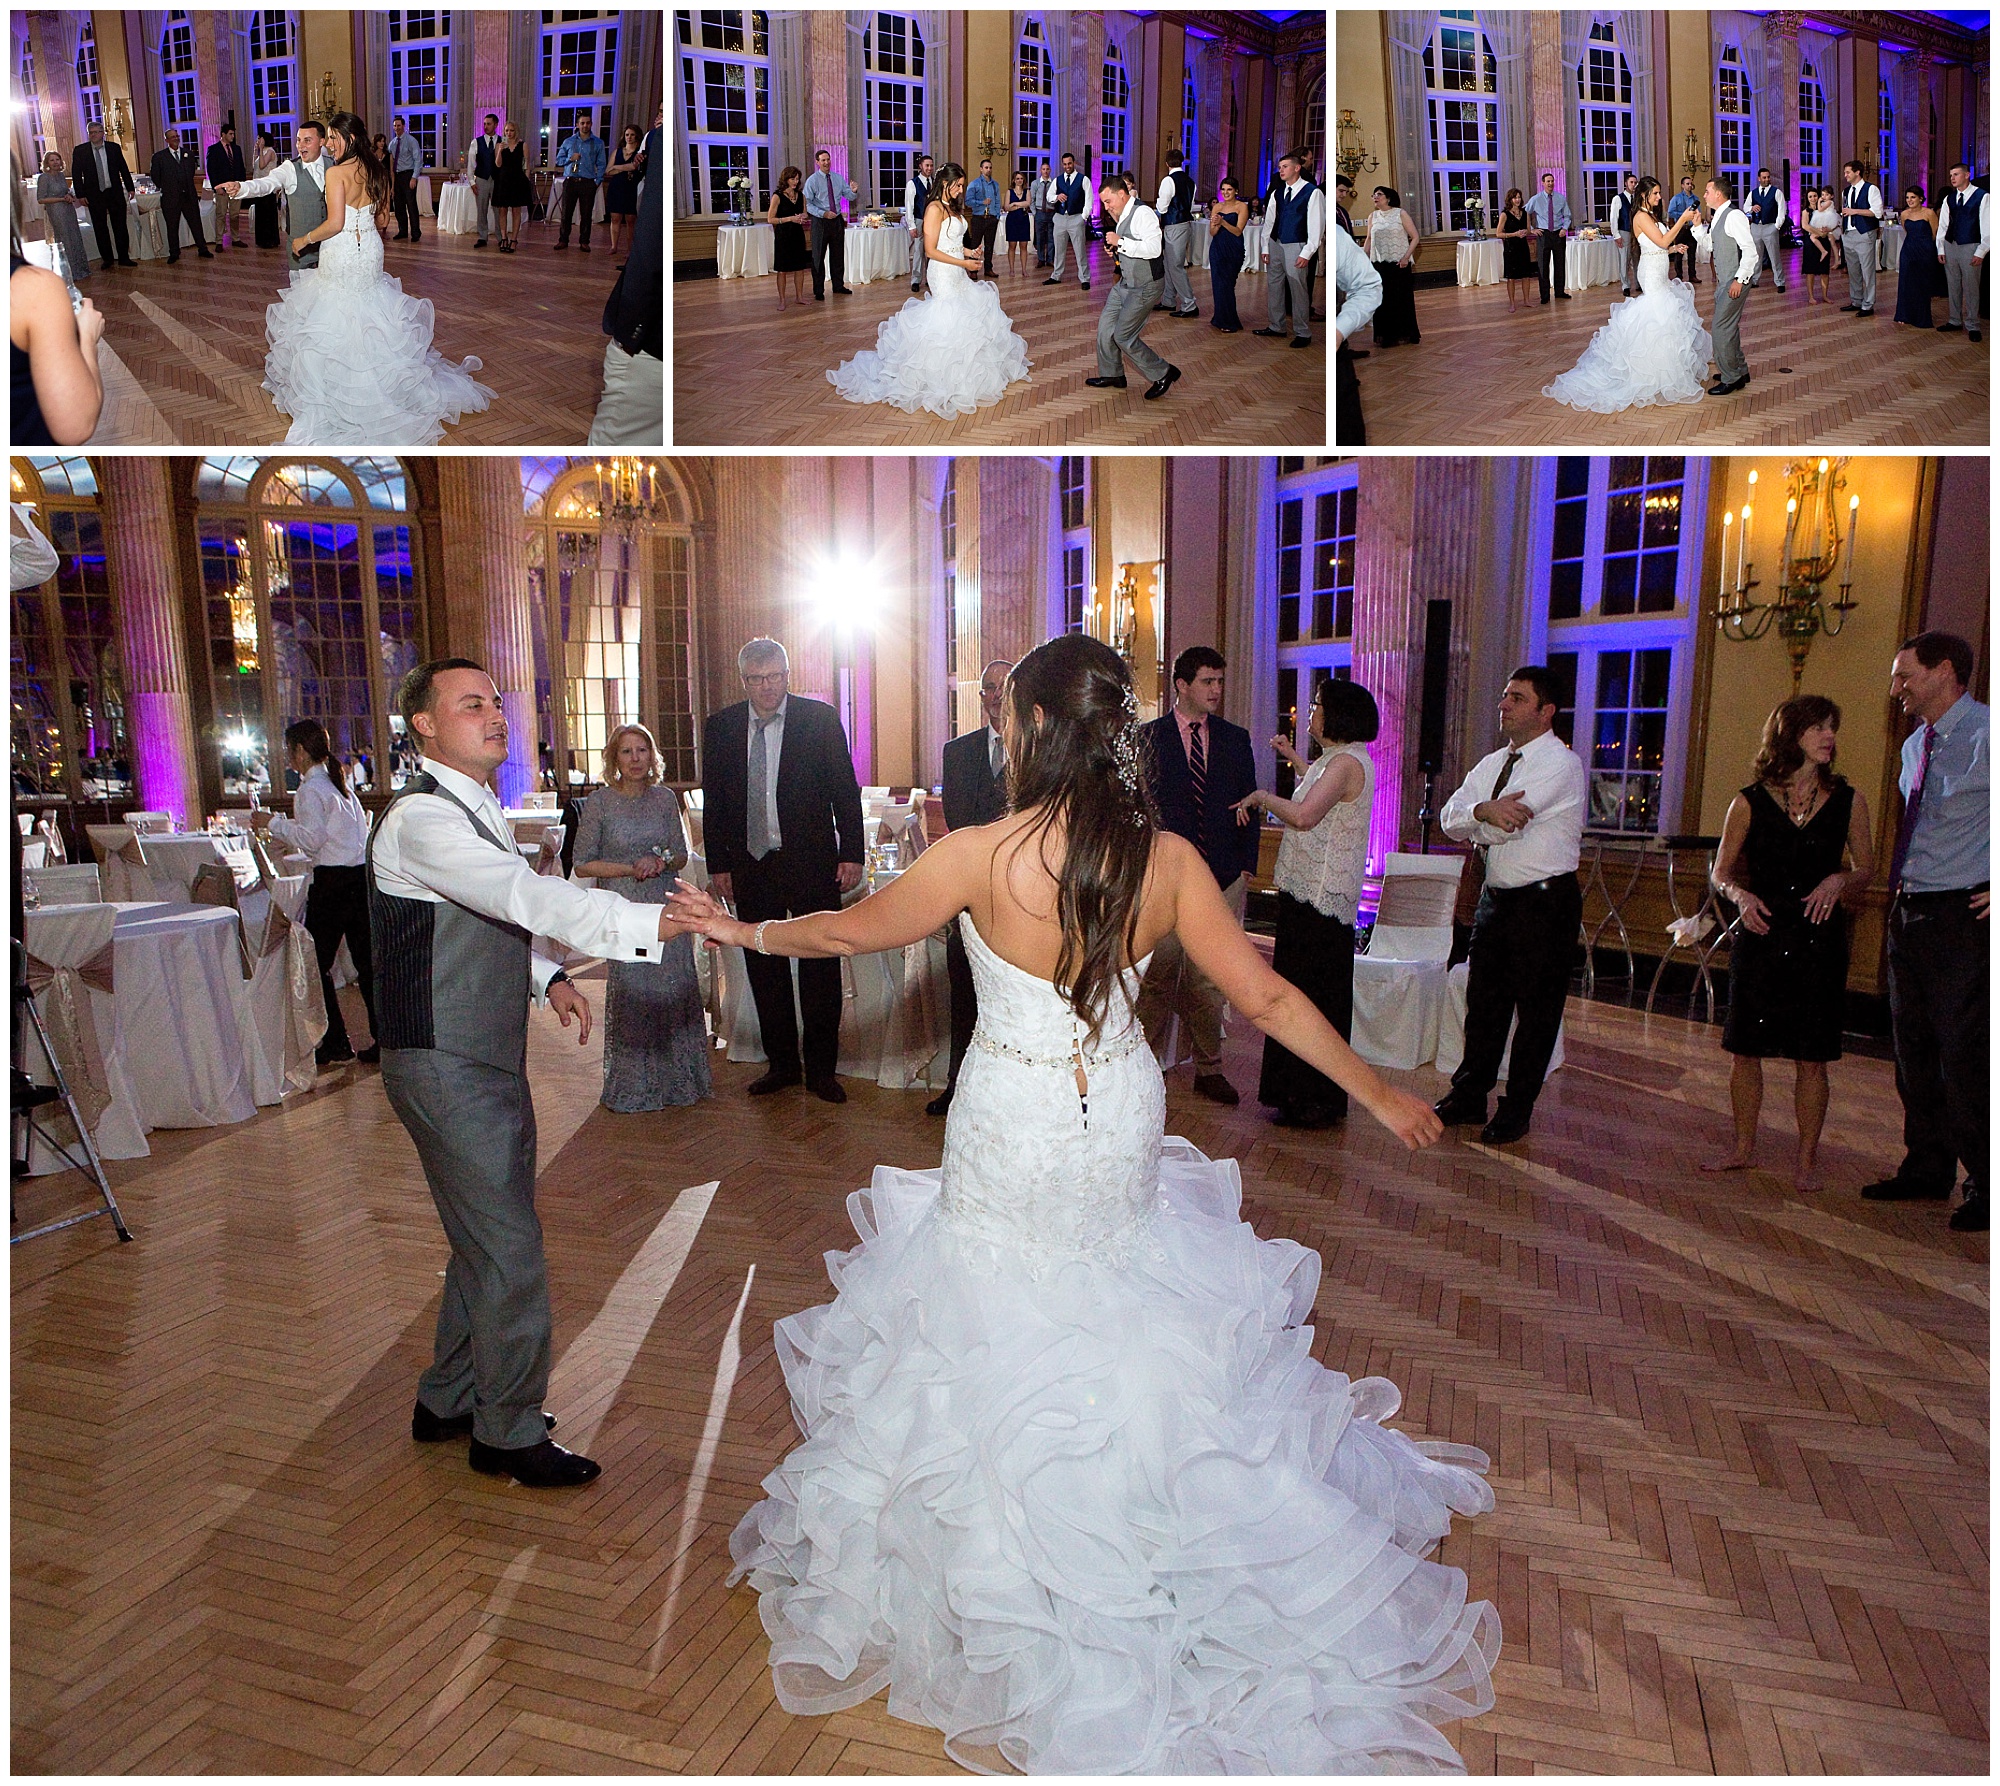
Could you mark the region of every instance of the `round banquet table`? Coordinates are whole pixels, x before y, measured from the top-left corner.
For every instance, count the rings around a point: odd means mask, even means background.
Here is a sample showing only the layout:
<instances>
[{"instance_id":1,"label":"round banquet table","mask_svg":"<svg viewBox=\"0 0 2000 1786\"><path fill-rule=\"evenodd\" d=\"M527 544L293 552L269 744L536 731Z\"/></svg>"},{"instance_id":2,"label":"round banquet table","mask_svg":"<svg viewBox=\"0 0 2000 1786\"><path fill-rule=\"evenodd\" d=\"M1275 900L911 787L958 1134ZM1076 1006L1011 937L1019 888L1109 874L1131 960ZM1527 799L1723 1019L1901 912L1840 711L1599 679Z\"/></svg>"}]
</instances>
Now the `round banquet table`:
<instances>
[{"instance_id":1,"label":"round banquet table","mask_svg":"<svg viewBox=\"0 0 2000 1786\"><path fill-rule=\"evenodd\" d=\"M142 190L128 197L127 224L129 243L134 260L157 260L166 258L167 246L159 193L151 190ZM86 250L93 262L101 265L102 260L88 208L79 203L77 217ZM198 201L205 239L214 246L214 204L211 196ZM39 202L33 198L33 185L29 182L24 188L27 218L38 218L42 215ZM183 220L181 227L181 247L191 250L194 238Z\"/></svg>"},{"instance_id":2,"label":"round banquet table","mask_svg":"<svg viewBox=\"0 0 2000 1786\"><path fill-rule=\"evenodd\" d=\"M1622 244L1608 237L1588 239L1572 235L1565 244L1566 289L1573 292L1607 284L1620 284L1623 253ZM1504 244L1496 238L1488 237L1473 241L1461 239L1456 247L1456 278L1460 287L1501 284L1504 264Z\"/></svg>"},{"instance_id":3,"label":"round banquet table","mask_svg":"<svg viewBox=\"0 0 2000 1786\"><path fill-rule=\"evenodd\" d=\"M453 181L445 184L439 192L436 224L440 234L471 234L476 232L477 218L476 196L470 182Z\"/></svg>"},{"instance_id":4,"label":"round banquet table","mask_svg":"<svg viewBox=\"0 0 2000 1786\"><path fill-rule=\"evenodd\" d=\"M1496 238L1487 237L1476 240L1460 238L1456 247L1456 282L1461 287L1498 284L1502 282L1504 263L1504 244Z\"/></svg>"},{"instance_id":5,"label":"round banquet table","mask_svg":"<svg viewBox=\"0 0 2000 1786\"><path fill-rule=\"evenodd\" d=\"M907 279L911 269L912 239L907 229L896 223L876 228L849 225L844 236L844 267L849 283L866 283L898 278ZM760 221L744 226L719 226L716 233L718 276L723 279L761 277L773 272L775 234L773 225Z\"/></svg>"}]
</instances>

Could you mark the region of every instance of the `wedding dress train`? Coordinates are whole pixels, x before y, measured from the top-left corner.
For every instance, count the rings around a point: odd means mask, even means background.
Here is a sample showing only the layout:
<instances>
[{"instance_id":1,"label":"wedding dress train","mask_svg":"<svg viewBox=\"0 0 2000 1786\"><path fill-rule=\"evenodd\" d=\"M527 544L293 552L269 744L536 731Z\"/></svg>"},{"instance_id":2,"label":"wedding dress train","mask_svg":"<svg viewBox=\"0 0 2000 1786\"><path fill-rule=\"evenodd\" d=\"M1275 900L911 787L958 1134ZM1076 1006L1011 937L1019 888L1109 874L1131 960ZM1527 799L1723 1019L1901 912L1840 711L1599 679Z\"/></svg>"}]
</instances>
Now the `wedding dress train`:
<instances>
[{"instance_id":1,"label":"wedding dress train","mask_svg":"<svg viewBox=\"0 0 2000 1786\"><path fill-rule=\"evenodd\" d=\"M263 386L290 420L286 444L348 447L433 444L465 413L485 410L495 394L470 376L483 364L476 356L454 364L433 349L434 305L405 293L399 280L385 274L383 245L372 210L350 205L342 232L321 242L318 271L292 285L266 310L269 349Z\"/></svg>"},{"instance_id":2,"label":"wedding dress train","mask_svg":"<svg viewBox=\"0 0 2000 1786\"><path fill-rule=\"evenodd\" d=\"M1711 357L1711 338L1696 309L1691 287L1670 278L1668 252L1642 237L1639 244L1638 295L1614 306L1605 325L1598 329L1575 367L1544 388L1544 395L1578 409L1609 414L1633 407L1699 402L1705 394L1704 379Z\"/></svg>"},{"instance_id":3,"label":"wedding dress train","mask_svg":"<svg viewBox=\"0 0 2000 1786\"><path fill-rule=\"evenodd\" d=\"M775 1470L731 1539L736 1571L759 1591L779 1702L793 1713L828 1714L887 1691L891 1715L940 1728L953 1758L978 1771L1097 1774L1461 1771L1439 1724L1490 1709L1500 1630L1490 1603L1468 1603L1464 1573L1424 1559L1460 1515L1491 1509L1484 1453L1389 1430L1400 1394L1385 1378L1351 1380L1310 1357L1319 1256L1288 1240L1261 1241L1241 1219L1238 1168L1163 1135L1163 1082L1136 1018L1119 998L1077 1087L1078 1022L1053 987L992 953L966 915L959 920L978 989L979 1022L950 1107L941 1172L881 1167L848 1204L861 1244L829 1260L836 1300L778 1323L777 1348L804 1441Z\"/></svg>"},{"instance_id":4,"label":"wedding dress train","mask_svg":"<svg viewBox=\"0 0 2000 1786\"><path fill-rule=\"evenodd\" d=\"M843 397L857 403L887 403L910 413L922 408L944 417L964 416L998 402L1012 383L1028 379L1031 371L1025 342L1013 329L993 285L972 280L962 268L933 259L928 268L929 298L912 297L878 327L877 345L825 374ZM964 256L964 220L946 215L937 244L943 254Z\"/></svg>"}]
</instances>

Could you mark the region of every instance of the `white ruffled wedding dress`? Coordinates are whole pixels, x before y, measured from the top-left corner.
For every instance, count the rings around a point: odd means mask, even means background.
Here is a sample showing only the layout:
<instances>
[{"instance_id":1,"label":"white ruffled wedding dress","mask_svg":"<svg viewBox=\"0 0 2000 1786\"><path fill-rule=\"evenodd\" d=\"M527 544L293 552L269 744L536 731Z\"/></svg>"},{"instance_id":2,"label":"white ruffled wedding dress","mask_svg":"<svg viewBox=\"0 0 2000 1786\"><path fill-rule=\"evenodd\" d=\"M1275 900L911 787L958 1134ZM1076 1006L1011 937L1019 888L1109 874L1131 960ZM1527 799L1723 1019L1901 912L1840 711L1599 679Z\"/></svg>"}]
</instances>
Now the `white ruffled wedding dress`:
<instances>
[{"instance_id":1,"label":"white ruffled wedding dress","mask_svg":"<svg viewBox=\"0 0 2000 1786\"><path fill-rule=\"evenodd\" d=\"M1605 325L1598 329L1575 367L1544 388L1544 395L1578 409L1607 414L1634 407L1699 402L1705 394L1704 381L1711 357L1711 339L1697 312L1691 287L1671 278L1668 252L1642 237L1639 244L1638 294L1614 306Z\"/></svg>"},{"instance_id":2,"label":"white ruffled wedding dress","mask_svg":"<svg viewBox=\"0 0 2000 1786\"><path fill-rule=\"evenodd\" d=\"M959 920L979 993L978 1026L951 1105L941 1173L884 1168L848 1204L862 1244L829 1260L837 1299L779 1322L776 1343L803 1437L731 1538L737 1573L758 1589L780 1704L796 1714L829 1714L886 1691L891 1714L941 1729L953 1758L979 1771L1081 1774L1463 1771L1439 1724L1489 1710L1500 1629L1491 1604L1469 1603L1462 1571L1424 1560L1458 1514L1490 1510L1485 1455L1469 1447L1411 1439L1384 1426L1401 1399L1387 1379L1351 1380L1310 1357L1319 1256L1288 1240L1261 1241L1241 1219L1238 1168L1163 1136L1163 1081L1137 1021L1117 998L1079 1095L1074 1072L1080 1025L1054 987L993 954L966 915Z\"/></svg>"},{"instance_id":3,"label":"white ruffled wedding dress","mask_svg":"<svg viewBox=\"0 0 2000 1786\"><path fill-rule=\"evenodd\" d=\"M1014 331L992 284L972 280L963 269L934 259L928 267L929 298L912 297L878 327L877 344L825 374L843 397L857 403L887 403L912 414L921 407L943 417L965 416L999 401L1011 384L1030 378L1026 342ZM940 229L939 251L948 255L964 256L965 220L947 215Z\"/></svg>"},{"instance_id":4,"label":"white ruffled wedding dress","mask_svg":"<svg viewBox=\"0 0 2000 1786\"><path fill-rule=\"evenodd\" d=\"M495 393L470 376L483 365L476 356L455 364L433 350L434 305L405 293L399 280L384 272L384 248L372 210L349 205L342 232L321 241L318 271L292 285L267 310L268 358L263 386L291 421L286 444L339 446L436 444L462 414L486 410Z\"/></svg>"}]
</instances>

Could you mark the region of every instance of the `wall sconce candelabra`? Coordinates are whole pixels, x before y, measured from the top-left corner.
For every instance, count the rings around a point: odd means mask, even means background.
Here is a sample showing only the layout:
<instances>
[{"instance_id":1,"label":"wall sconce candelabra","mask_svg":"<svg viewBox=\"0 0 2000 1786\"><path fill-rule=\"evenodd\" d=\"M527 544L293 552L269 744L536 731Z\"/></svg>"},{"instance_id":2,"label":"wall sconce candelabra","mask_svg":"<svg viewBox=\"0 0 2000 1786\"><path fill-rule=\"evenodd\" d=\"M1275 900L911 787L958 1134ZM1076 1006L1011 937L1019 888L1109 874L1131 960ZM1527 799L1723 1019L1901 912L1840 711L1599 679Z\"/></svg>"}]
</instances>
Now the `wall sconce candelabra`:
<instances>
[{"instance_id":1,"label":"wall sconce candelabra","mask_svg":"<svg viewBox=\"0 0 2000 1786\"><path fill-rule=\"evenodd\" d=\"M339 85L329 68L311 89L309 117L327 120L344 109Z\"/></svg>"},{"instance_id":2,"label":"wall sconce candelabra","mask_svg":"<svg viewBox=\"0 0 2000 1786\"><path fill-rule=\"evenodd\" d=\"M104 107L102 120L107 139L123 143L132 141L132 112L130 98L121 96L109 100Z\"/></svg>"},{"instance_id":3,"label":"wall sconce candelabra","mask_svg":"<svg viewBox=\"0 0 2000 1786\"><path fill-rule=\"evenodd\" d=\"M1717 593L1717 627L1723 637L1736 642L1754 641L1775 630L1791 660L1793 695L1799 694L1806 659L1816 636L1836 637L1858 604L1850 597L1860 498L1849 494L1843 519L1837 496L1846 487L1845 458L1786 461L1781 473L1786 483L1786 519L1774 599L1762 603L1751 598L1758 585L1750 545L1758 473L1753 470L1740 516L1723 513L1722 566ZM1728 561L1731 523L1738 523L1733 584ZM1838 569L1838 600L1827 603L1824 592Z\"/></svg>"},{"instance_id":4,"label":"wall sconce candelabra","mask_svg":"<svg viewBox=\"0 0 2000 1786\"><path fill-rule=\"evenodd\" d=\"M1005 134L997 130L994 108L986 107L983 114L980 141L980 151L983 158L998 159L1008 154L1008 143Z\"/></svg>"},{"instance_id":5,"label":"wall sconce candelabra","mask_svg":"<svg viewBox=\"0 0 2000 1786\"><path fill-rule=\"evenodd\" d=\"M1372 174L1379 169L1379 159L1366 141L1353 109L1342 108L1336 129L1336 145L1335 164L1338 172L1352 177L1363 173Z\"/></svg>"},{"instance_id":6,"label":"wall sconce candelabra","mask_svg":"<svg viewBox=\"0 0 2000 1786\"><path fill-rule=\"evenodd\" d=\"M1694 131L1691 127L1685 132L1683 163L1683 173L1700 183L1704 175L1709 171L1710 165L1705 148L1699 142Z\"/></svg>"}]
</instances>

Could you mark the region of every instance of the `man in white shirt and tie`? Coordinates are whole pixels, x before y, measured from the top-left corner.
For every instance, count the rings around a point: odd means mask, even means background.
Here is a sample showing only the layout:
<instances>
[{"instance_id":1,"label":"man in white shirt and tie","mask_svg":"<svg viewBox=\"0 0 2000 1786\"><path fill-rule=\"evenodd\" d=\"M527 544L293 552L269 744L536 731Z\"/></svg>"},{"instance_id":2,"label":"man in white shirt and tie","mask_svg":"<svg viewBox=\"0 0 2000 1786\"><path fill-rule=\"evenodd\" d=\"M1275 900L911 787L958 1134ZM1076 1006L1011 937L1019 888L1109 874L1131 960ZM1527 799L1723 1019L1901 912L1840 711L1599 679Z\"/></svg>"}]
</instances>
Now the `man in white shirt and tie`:
<instances>
[{"instance_id":1,"label":"man in white shirt and tie","mask_svg":"<svg viewBox=\"0 0 2000 1786\"><path fill-rule=\"evenodd\" d=\"M1610 224L1614 241L1618 244L1622 295L1630 296L1630 276L1633 263L1629 254L1627 238L1635 232L1637 175L1627 173L1622 189L1614 197L1610 215Z\"/></svg>"},{"instance_id":2,"label":"man in white shirt and tie","mask_svg":"<svg viewBox=\"0 0 2000 1786\"><path fill-rule=\"evenodd\" d=\"M323 129L317 121L305 120L295 130L295 155L278 163L270 173L224 186L231 196L243 201L281 192L287 199L288 236L294 240L318 227L326 219L325 190L326 165L322 157ZM313 243L301 254L295 251L290 254L290 284L317 270L321 244Z\"/></svg>"},{"instance_id":3,"label":"man in white shirt and tie","mask_svg":"<svg viewBox=\"0 0 2000 1786\"><path fill-rule=\"evenodd\" d=\"M1304 177L1301 160L1294 152L1279 158L1278 176L1265 200L1268 326L1252 331L1255 335L1270 338L1281 337L1288 303L1292 320L1292 348L1308 348L1311 343L1310 298L1310 270L1324 236L1324 194Z\"/></svg>"},{"instance_id":4,"label":"man in white shirt and tie","mask_svg":"<svg viewBox=\"0 0 2000 1786\"><path fill-rule=\"evenodd\" d=\"M1074 155L1066 150L1061 157L1061 171L1055 182L1053 219L1054 259L1052 274L1043 284L1056 286L1061 280L1068 255L1075 258L1080 289L1089 290L1088 223L1097 198L1090 178L1079 170Z\"/></svg>"},{"instance_id":5,"label":"man in white shirt and tie","mask_svg":"<svg viewBox=\"0 0 2000 1786\"><path fill-rule=\"evenodd\" d=\"M389 146L389 159L392 176L392 207L398 226L392 240L421 241L421 218L415 182L422 169L423 151L417 140L406 132L403 118L392 120L392 134Z\"/></svg>"},{"instance_id":6,"label":"man in white shirt and tie","mask_svg":"<svg viewBox=\"0 0 2000 1786\"><path fill-rule=\"evenodd\" d=\"M1889 213L1879 188L1867 180L1861 164L1850 160L1842 165L1844 185L1841 213L1844 219L1843 242L1850 283L1850 302L1839 309L1865 318L1874 315L1881 222Z\"/></svg>"},{"instance_id":7,"label":"man in white shirt and tie","mask_svg":"<svg viewBox=\"0 0 2000 1786\"><path fill-rule=\"evenodd\" d=\"M1054 257L1053 225L1056 203L1055 183L1050 162L1044 159L1039 165L1039 175L1030 185L1030 205L1037 266L1050 266Z\"/></svg>"},{"instance_id":8,"label":"man in white shirt and tie","mask_svg":"<svg viewBox=\"0 0 2000 1786\"><path fill-rule=\"evenodd\" d=\"M1754 276L1763 264L1769 264L1775 289L1781 293L1785 290L1784 267L1781 257L1780 236L1788 215L1785 190L1773 183L1770 169L1760 168L1757 174L1757 183L1746 196L1742 208L1749 220L1756 250L1748 271Z\"/></svg>"},{"instance_id":9,"label":"man in white shirt and tie","mask_svg":"<svg viewBox=\"0 0 2000 1786\"><path fill-rule=\"evenodd\" d=\"M923 221L926 208L935 193L934 159L927 154L920 158L916 171L906 183L905 196L906 225L912 238L912 293L926 289L928 260L924 250Z\"/></svg>"},{"instance_id":10,"label":"man in white shirt and tie","mask_svg":"<svg viewBox=\"0 0 2000 1786\"><path fill-rule=\"evenodd\" d=\"M1549 304L1552 283L1557 299L1570 299L1572 295L1566 290L1566 232L1574 225L1567 195L1557 191L1555 174L1543 173L1539 191L1527 201L1526 216L1536 232L1534 248L1540 279L1541 303Z\"/></svg>"},{"instance_id":11,"label":"man in white shirt and tie","mask_svg":"<svg viewBox=\"0 0 2000 1786\"><path fill-rule=\"evenodd\" d=\"M486 114L483 120L484 131L466 152L466 164L475 198L477 238L473 246L480 249L487 246L491 215L491 191L497 168L497 157L500 144L498 115Z\"/></svg>"},{"instance_id":12,"label":"man in white shirt and tie","mask_svg":"<svg viewBox=\"0 0 2000 1786\"><path fill-rule=\"evenodd\" d=\"M75 191L88 207L98 251L107 272L112 265L135 266L129 251L126 197L136 195L136 189L119 144L107 142L102 124L94 122L89 125L88 142L76 145L71 157L71 177Z\"/></svg>"},{"instance_id":13,"label":"man in white shirt and tie","mask_svg":"<svg viewBox=\"0 0 2000 1786\"><path fill-rule=\"evenodd\" d=\"M1472 930L1463 1059L1436 1114L1447 1124L1484 1124L1480 1140L1502 1146L1525 1137L1560 1028L1580 926L1581 892L1576 873L1588 798L1584 764L1552 731L1559 709L1559 688L1549 668L1530 664L1512 672L1501 695L1499 714L1504 746L1481 759L1447 803L1440 822L1448 837L1478 845L1487 871ZM1486 1104L1514 1025L1507 1086L1491 1122Z\"/></svg>"},{"instance_id":14,"label":"man in white shirt and tie","mask_svg":"<svg viewBox=\"0 0 2000 1786\"><path fill-rule=\"evenodd\" d=\"M1188 250L1192 228L1195 182L1180 150L1170 150L1166 156L1167 170L1161 182L1156 201L1157 213L1161 221L1166 265L1162 307L1177 316L1191 318L1199 315L1187 267Z\"/></svg>"},{"instance_id":15,"label":"man in white shirt and tie","mask_svg":"<svg viewBox=\"0 0 2000 1786\"><path fill-rule=\"evenodd\" d=\"M1974 185L1964 164L1953 164L1949 171L1951 187L1939 212L1937 235L1940 260L1946 275L1949 315L1939 332L1965 331L1970 342L1980 342L1980 277L1982 264L1989 250L1988 194Z\"/></svg>"}]
</instances>

